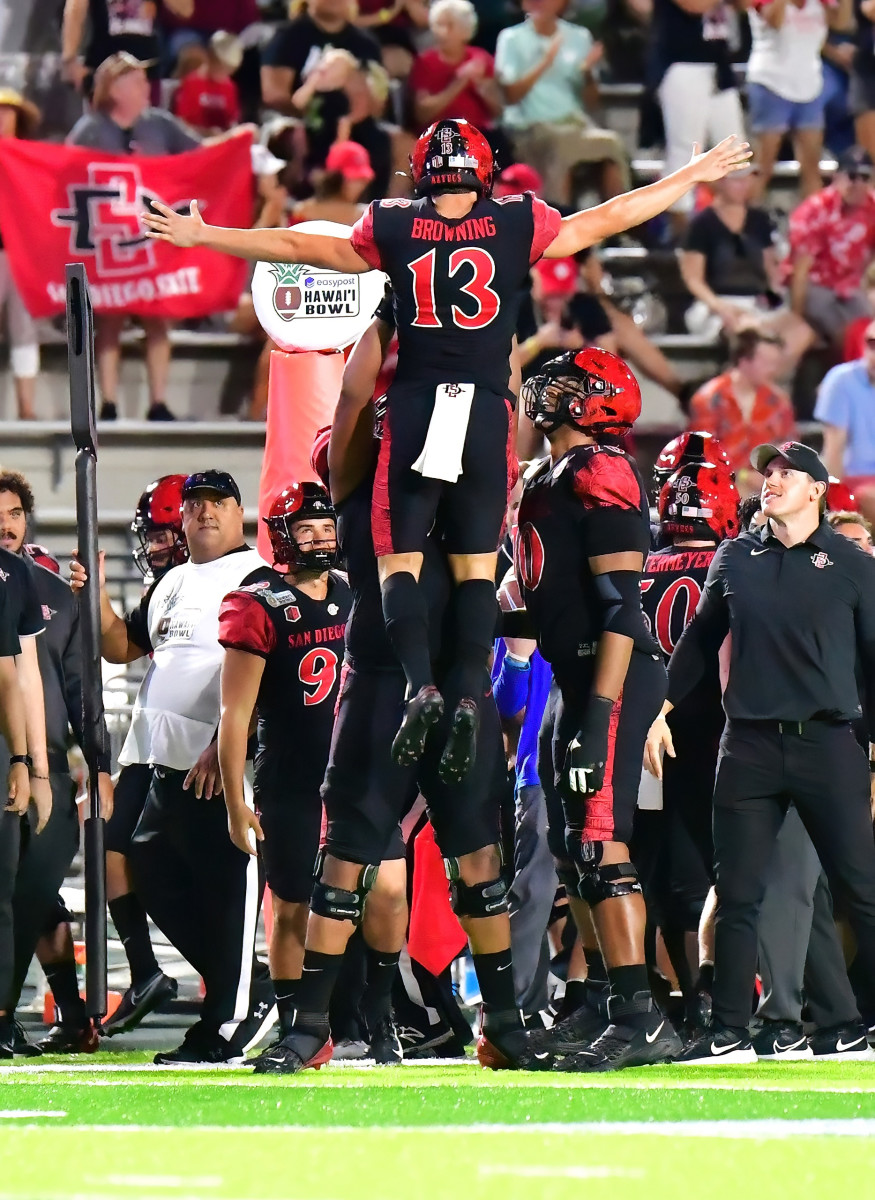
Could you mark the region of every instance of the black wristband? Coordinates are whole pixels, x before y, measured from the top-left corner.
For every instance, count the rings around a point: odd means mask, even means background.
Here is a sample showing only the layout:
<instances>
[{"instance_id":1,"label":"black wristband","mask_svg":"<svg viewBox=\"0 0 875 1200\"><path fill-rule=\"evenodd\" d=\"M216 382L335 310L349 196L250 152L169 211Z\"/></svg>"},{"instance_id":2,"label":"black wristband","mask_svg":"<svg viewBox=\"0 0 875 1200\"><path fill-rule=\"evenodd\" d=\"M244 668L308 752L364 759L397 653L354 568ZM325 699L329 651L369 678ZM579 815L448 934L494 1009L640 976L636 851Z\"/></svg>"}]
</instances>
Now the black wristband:
<instances>
[{"instance_id":1,"label":"black wristband","mask_svg":"<svg viewBox=\"0 0 875 1200\"><path fill-rule=\"evenodd\" d=\"M12 755L9 760L10 764L24 764L30 772L33 767L33 761L30 755L25 754L23 755Z\"/></svg>"}]
</instances>

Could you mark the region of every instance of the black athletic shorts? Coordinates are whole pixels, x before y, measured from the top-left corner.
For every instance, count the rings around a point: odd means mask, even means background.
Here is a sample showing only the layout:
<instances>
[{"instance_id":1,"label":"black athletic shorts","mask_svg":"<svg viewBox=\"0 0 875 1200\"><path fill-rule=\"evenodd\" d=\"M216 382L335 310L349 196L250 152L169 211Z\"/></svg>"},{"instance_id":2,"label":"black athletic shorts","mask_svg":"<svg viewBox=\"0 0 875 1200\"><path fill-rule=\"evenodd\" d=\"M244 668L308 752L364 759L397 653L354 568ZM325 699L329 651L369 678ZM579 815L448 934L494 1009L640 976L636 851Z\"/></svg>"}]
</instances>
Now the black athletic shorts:
<instances>
[{"instance_id":1,"label":"black athletic shorts","mask_svg":"<svg viewBox=\"0 0 875 1200\"><path fill-rule=\"evenodd\" d=\"M611 721L605 782L601 791L583 801L585 814L584 840L601 842L614 841L628 844L631 836L641 777L644 745L650 725L658 714L666 695L667 677L661 658L633 650L623 690L614 708ZM547 800L548 843L555 858L567 858L564 842L565 818L558 783L568 746L580 730L582 718L591 693L593 660L588 660L567 673L561 672L562 690L554 683L539 737L539 773Z\"/></svg>"},{"instance_id":2,"label":"black athletic shorts","mask_svg":"<svg viewBox=\"0 0 875 1200\"><path fill-rule=\"evenodd\" d=\"M114 790L113 813L105 828L105 850L128 856L134 833L144 808L152 777L152 767L145 764L131 764L121 768Z\"/></svg>"},{"instance_id":3,"label":"black athletic shorts","mask_svg":"<svg viewBox=\"0 0 875 1200\"><path fill-rule=\"evenodd\" d=\"M315 864L319 848L322 825L322 802L318 792L308 793L295 786L296 760L300 755L300 748L291 745L282 751L260 746L255 758L254 802L265 838L259 845L268 886L277 897L291 903L308 903L311 897Z\"/></svg>"},{"instance_id":4,"label":"black athletic shorts","mask_svg":"<svg viewBox=\"0 0 875 1200\"><path fill-rule=\"evenodd\" d=\"M425 477L411 468L423 449L435 400L435 385L400 384L391 388L373 491L372 532L377 557L395 553L421 552L439 511L445 550L452 554L495 553L501 539L509 492L516 478L515 435L512 406L504 396L481 388L475 389L462 459L463 470L455 484Z\"/></svg>"},{"instance_id":5,"label":"black athletic shorts","mask_svg":"<svg viewBox=\"0 0 875 1200\"><path fill-rule=\"evenodd\" d=\"M401 768L391 758L390 748L403 716L406 682L400 670L375 671L357 670L347 661L343 668L331 745L322 793L327 819L326 850L340 858L364 864L405 856L398 824L418 794L415 767Z\"/></svg>"}]
</instances>

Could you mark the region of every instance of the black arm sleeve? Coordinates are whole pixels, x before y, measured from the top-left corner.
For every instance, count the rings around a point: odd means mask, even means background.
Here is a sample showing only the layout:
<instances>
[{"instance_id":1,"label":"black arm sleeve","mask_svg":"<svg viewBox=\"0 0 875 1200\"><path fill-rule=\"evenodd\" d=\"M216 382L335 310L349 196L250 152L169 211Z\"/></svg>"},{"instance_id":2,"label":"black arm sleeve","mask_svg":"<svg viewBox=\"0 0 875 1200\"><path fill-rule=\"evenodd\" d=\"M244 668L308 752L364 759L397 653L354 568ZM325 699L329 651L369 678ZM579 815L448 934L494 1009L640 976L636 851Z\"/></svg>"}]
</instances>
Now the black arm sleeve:
<instances>
[{"instance_id":1,"label":"black arm sleeve","mask_svg":"<svg viewBox=\"0 0 875 1200\"><path fill-rule=\"evenodd\" d=\"M155 586L154 582L142 597L138 606L123 617L127 629L129 640L141 649L145 655L153 651L149 632L148 609Z\"/></svg>"},{"instance_id":2,"label":"black arm sleeve","mask_svg":"<svg viewBox=\"0 0 875 1200\"><path fill-rule=\"evenodd\" d=\"M668 699L672 706L677 706L705 676L710 658L716 656L729 631L729 611L724 592L721 564L729 543L724 542L715 555L710 567L703 592L693 618L680 637L669 662L668 672L669 676Z\"/></svg>"}]
</instances>

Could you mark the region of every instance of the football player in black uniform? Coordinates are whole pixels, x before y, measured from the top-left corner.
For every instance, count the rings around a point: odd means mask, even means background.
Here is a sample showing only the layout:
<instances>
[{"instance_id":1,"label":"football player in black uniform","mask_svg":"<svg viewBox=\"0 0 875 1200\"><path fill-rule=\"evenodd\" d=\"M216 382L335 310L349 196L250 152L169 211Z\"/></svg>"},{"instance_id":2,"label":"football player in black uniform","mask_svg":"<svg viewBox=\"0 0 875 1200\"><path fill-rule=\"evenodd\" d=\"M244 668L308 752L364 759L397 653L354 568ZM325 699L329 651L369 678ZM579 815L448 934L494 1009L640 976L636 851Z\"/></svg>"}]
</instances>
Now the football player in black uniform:
<instances>
[{"instance_id":1,"label":"football player in black uniform","mask_svg":"<svg viewBox=\"0 0 875 1200\"><path fill-rule=\"evenodd\" d=\"M663 766L663 808L657 866L647 894L651 919L657 920L684 996L688 1030L700 1027L709 1013L713 960L701 962L699 950L704 907L713 874L712 797L720 737L725 723L718 666L716 660L693 693L671 712L670 725L676 745L682 745L680 758L666 757ZM698 604L712 559L720 542L739 532L739 496L727 465L702 461L694 435L687 435L695 458L689 458L664 482L658 497L659 528L665 547L648 555L641 583L643 609L666 663Z\"/></svg>"},{"instance_id":2,"label":"football player in black uniform","mask_svg":"<svg viewBox=\"0 0 875 1200\"><path fill-rule=\"evenodd\" d=\"M450 663L443 682L453 717L440 768L445 781L459 781L474 760L481 680L491 651L496 618L494 586L497 548L506 507L515 436L513 405L507 393L509 358L519 296L531 266L540 256L565 257L651 218L681 198L696 183L718 179L748 162L747 146L730 137L663 180L565 218L530 193L492 198L494 159L487 139L465 120L442 119L420 135L410 160L415 199L375 200L347 238L321 237L289 230L233 230L204 225L193 201L188 218L157 202L144 220L152 236L183 246L200 245L249 258L303 263L351 274L382 268L393 284L399 341L398 370L389 395L388 420L375 482L372 513L374 544L379 557L383 610L392 645L406 675L410 700L392 751L399 762L414 762L422 755L428 731L440 718L445 704L435 685L427 632L427 604L419 585L425 539L441 506L444 541L456 587L451 616Z\"/></svg>"},{"instance_id":3,"label":"football player in black uniform","mask_svg":"<svg viewBox=\"0 0 875 1200\"><path fill-rule=\"evenodd\" d=\"M122 768L117 778L113 816L106 826L106 885L109 911L129 963L131 982L115 1011L102 1024L100 1034L109 1037L131 1031L151 1012L177 995L177 981L161 971L152 947L146 912L134 890L128 855L134 831L144 808L151 778L151 771L147 764L133 763ZM139 498L130 528L137 541L132 557L149 588L174 566L186 561L188 556L181 515L184 475L173 474L161 477L148 485Z\"/></svg>"},{"instance_id":4,"label":"football player in black uniform","mask_svg":"<svg viewBox=\"0 0 875 1200\"><path fill-rule=\"evenodd\" d=\"M666 676L659 649L643 618L639 585L649 541L649 508L645 488L634 461L611 441L629 430L641 411L638 383L621 358L595 348L560 355L524 386L526 413L550 441L550 457L527 480L519 513L517 573L542 656L551 664L557 689L551 727L542 731L538 770L547 796L549 843L580 929L589 906L610 984L606 1018L585 1009L568 1019L576 1026L535 1035L524 1065L548 1066L559 1053L558 1070L600 1071L664 1061L682 1049L675 1032L653 1004L644 953L645 904L628 848L637 800L644 742L649 725L665 694Z\"/></svg>"}]
</instances>

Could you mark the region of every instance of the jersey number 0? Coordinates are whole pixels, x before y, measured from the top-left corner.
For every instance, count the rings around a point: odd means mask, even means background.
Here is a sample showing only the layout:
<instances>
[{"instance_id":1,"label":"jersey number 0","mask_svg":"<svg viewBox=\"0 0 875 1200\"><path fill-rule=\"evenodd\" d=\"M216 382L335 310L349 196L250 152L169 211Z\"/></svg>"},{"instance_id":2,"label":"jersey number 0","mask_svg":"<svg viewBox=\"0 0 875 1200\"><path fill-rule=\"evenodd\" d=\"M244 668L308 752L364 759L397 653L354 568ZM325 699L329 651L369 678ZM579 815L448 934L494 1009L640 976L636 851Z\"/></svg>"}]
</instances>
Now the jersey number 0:
<instances>
[{"instance_id":1,"label":"jersey number 0","mask_svg":"<svg viewBox=\"0 0 875 1200\"><path fill-rule=\"evenodd\" d=\"M466 264L473 267L473 277L466 283L458 285L458 291L474 301L474 312L468 313L455 304L451 305L452 321L459 329L472 330L485 328L496 318L500 307L500 296L489 286L495 276L495 261L487 251L477 247L456 249L450 254L448 264L448 279L451 283L457 274ZM435 294L436 250L432 249L407 265L414 278L414 295L416 314L412 326L420 328L442 328L443 324L437 315Z\"/></svg>"}]
</instances>

